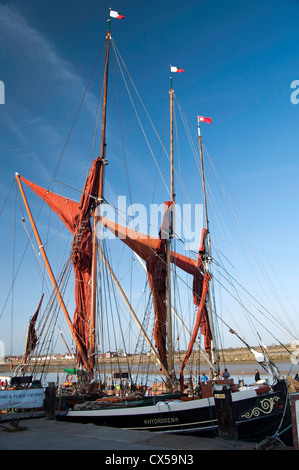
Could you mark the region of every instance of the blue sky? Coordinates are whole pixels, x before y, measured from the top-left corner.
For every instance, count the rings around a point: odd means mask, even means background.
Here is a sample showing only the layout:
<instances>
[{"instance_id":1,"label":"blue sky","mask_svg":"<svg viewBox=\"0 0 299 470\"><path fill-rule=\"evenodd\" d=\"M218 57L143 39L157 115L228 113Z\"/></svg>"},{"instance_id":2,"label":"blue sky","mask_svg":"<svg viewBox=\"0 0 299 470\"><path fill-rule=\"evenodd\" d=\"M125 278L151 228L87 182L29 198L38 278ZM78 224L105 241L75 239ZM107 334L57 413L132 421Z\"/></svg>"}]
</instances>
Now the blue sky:
<instances>
[{"instance_id":1,"label":"blue sky","mask_svg":"<svg viewBox=\"0 0 299 470\"><path fill-rule=\"evenodd\" d=\"M159 130L168 107L169 64L184 68L185 72L174 77L175 92L196 129L197 114L212 117L213 124L203 127L205 144L233 199L256 236L298 311L298 195L298 138L299 106L291 103L291 82L299 79L298 62L299 31L298 26L299 2L292 0L252 1L242 2L233 0L147 1L140 2L120 0L115 4L105 1L55 1L0 1L0 79L5 83L5 104L0 106L1 169L0 200L4 203L16 171L45 187L49 185L90 74L105 37L109 6L126 16L124 21L112 21L112 35L143 100ZM89 159L99 85L95 79L91 84L79 117L56 175L56 179L81 189ZM124 130L127 126L127 157L134 200L147 199L152 183L142 186L139 178L147 164L155 172L155 167L149 156L143 157L142 138L137 138L129 126L132 117L129 113L122 118ZM17 350L23 339L22 332L38 301L40 289L31 290L35 276L29 263L15 285L14 316ZM14 190L1 213L2 278L1 307L5 304L11 281L13 212L14 214ZM107 137L110 146L108 179L123 190L125 169L120 157L121 141L119 131L108 121ZM10 299L1 315L5 325L1 332L0 339L10 337ZM182 149L183 174L188 178L192 171ZM24 249L20 246L15 256L17 265ZM17 237L21 239L23 230L18 221ZM167 199L161 185L159 196ZM117 110L111 111L110 118L117 117ZM166 160L162 166L165 173L168 164ZM119 88L121 104L124 98ZM115 87L112 80L109 91Z\"/></svg>"}]
</instances>

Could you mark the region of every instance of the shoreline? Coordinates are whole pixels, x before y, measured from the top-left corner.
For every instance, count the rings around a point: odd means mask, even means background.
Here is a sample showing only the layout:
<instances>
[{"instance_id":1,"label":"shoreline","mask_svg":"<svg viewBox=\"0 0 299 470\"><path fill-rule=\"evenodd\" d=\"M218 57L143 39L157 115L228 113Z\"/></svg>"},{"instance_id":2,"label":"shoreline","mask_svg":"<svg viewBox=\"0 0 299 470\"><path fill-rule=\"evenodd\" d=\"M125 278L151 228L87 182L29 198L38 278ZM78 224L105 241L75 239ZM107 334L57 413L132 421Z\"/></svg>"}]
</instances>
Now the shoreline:
<instances>
[{"instance_id":1,"label":"shoreline","mask_svg":"<svg viewBox=\"0 0 299 470\"><path fill-rule=\"evenodd\" d=\"M125 357L122 356L99 358L98 363L98 372L110 374L114 371L122 370L123 372L130 371L134 374L139 368L139 373L157 374L158 372L156 361L152 356L144 355L129 355ZM218 353L221 359L221 372L227 367L231 375L254 375L256 368L264 374L268 373L256 362L252 353L246 348L229 348ZM266 350L272 362L277 365L282 375L299 372L299 366L291 364L289 347L275 346L271 346ZM64 358L62 355L60 358L52 358L45 361L39 360L32 361L32 368L36 374L44 370L48 373L65 373L64 369L77 368L77 364L75 359ZM17 360L10 360L0 363L0 374L7 373L12 373L23 362L20 356ZM189 364L197 364L197 368L200 368L200 373L209 371L209 367L197 350L190 357ZM177 374L178 373L183 359L185 355L185 351L175 352L174 361ZM260 352L260 348L257 347L255 351ZM185 373L187 375L187 367Z\"/></svg>"},{"instance_id":2,"label":"shoreline","mask_svg":"<svg viewBox=\"0 0 299 470\"><path fill-rule=\"evenodd\" d=\"M262 375L269 375L256 361L242 361L238 362L234 361L230 362L226 361L221 368L221 373L226 366L231 376L254 375L257 368ZM34 373L40 373L44 369L48 373L54 373L61 374L66 373L64 369L76 368L77 366L74 361L65 361L58 364L53 361L46 367L42 367L42 365L38 365L34 367ZM150 367L141 366L137 363L131 363L130 367L126 367L126 362L123 361L121 370L126 371L130 370L132 374L138 373L143 374L159 374L154 363L152 363ZM291 364L290 360L276 360L275 363L282 375L295 374L299 371L299 365L295 366ZM0 364L0 375L9 374L9 375L13 373L18 365L18 363L14 364L12 368L10 362ZM99 364L98 372L110 375L114 370L117 362L104 365ZM207 373L209 370L209 366L205 363L200 364L200 373ZM180 368L180 364L176 362L176 372L179 373ZM187 377L188 373L186 369L185 374Z\"/></svg>"}]
</instances>

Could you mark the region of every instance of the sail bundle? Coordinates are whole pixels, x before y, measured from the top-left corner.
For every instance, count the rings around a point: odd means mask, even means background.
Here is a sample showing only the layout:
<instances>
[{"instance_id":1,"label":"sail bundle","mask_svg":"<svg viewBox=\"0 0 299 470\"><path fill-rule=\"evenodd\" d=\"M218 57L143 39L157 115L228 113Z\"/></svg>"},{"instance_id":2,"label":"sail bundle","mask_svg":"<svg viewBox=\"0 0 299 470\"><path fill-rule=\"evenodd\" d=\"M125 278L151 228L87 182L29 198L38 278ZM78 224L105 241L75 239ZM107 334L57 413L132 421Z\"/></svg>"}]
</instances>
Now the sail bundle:
<instances>
[{"instance_id":1,"label":"sail bundle","mask_svg":"<svg viewBox=\"0 0 299 470\"><path fill-rule=\"evenodd\" d=\"M160 235L166 232L165 227L166 221L169 220L169 211L172 203L165 203L164 212L162 223L158 238L151 237L126 227L102 217L100 219L103 225L145 261L150 286L152 294L155 317L154 338L156 347L163 363L166 359L166 262L165 238ZM207 273L203 274L203 268L202 259L205 252L205 246L204 242L207 230L203 228L197 259L193 259L173 251L170 252L170 261L184 271L193 276L193 302L198 308L197 313L197 317L194 329L181 371L183 374L183 370L191 354L194 343L200 327L201 334L204 336L205 349L210 357L212 335L205 303L207 298L209 283L211 276Z\"/></svg>"},{"instance_id":2,"label":"sail bundle","mask_svg":"<svg viewBox=\"0 0 299 470\"><path fill-rule=\"evenodd\" d=\"M89 336L90 302L91 296L91 269L92 247L91 238L90 211L97 191L101 158L94 159L94 161L86 181L81 197L80 203L75 202L45 189L37 185L22 177L19 178L28 186L41 198L46 202L53 211L57 213L60 218L73 235L72 250L72 258L75 280L75 300L76 306L73 318L73 323L79 339L83 352L87 355ZM80 363L82 359L78 356Z\"/></svg>"}]
</instances>

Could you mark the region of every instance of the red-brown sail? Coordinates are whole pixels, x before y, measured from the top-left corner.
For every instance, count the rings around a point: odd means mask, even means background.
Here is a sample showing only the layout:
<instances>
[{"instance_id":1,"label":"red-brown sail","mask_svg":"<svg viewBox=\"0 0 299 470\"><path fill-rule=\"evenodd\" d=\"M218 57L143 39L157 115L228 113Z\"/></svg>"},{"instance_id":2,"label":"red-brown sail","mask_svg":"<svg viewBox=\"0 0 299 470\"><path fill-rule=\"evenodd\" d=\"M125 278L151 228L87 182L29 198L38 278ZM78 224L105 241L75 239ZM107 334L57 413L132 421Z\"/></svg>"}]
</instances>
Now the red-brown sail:
<instances>
[{"instance_id":1,"label":"red-brown sail","mask_svg":"<svg viewBox=\"0 0 299 470\"><path fill-rule=\"evenodd\" d=\"M205 304L209 287L210 276L207 272L203 275L202 257L205 252L205 238L207 234L207 229L203 229L199 246L198 255L196 262L196 267L194 272L193 289L193 296L194 304L198 306L198 309L195 324L189 345L183 362L181 367L180 376L180 391L183 392L183 371L192 352L193 346L199 330L204 337L204 346L207 353L210 357L211 349L211 344L212 336L206 306Z\"/></svg>"},{"instance_id":2,"label":"red-brown sail","mask_svg":"<svg viewBox=\"0 0 299 470\"><path fill-rule=\"evenodd\" d=\"M68 229L73 233L75 229L76 223L76 216L78 213L79 207L78 203L61 196L41 187L34 183L21 176L20 175L20 179L51 207L52 210L57 213Z\"/></svg>"},{"instance_id":3,"label":"red-brown sail","mask_svg":"<svg viewBox=\"0 0 299 470\"><path fill-rule=\"evenodd\" d=\"M76 308L74 314L73 323L78 335L83 350L86 355L88 349L90 306L91 254L92 253L91 240L90 210L98 187L99 167L102 159L97 157L94 161L91 169L86 181L84 189L82 193L80 203L75 202L45 189L21 177L22 181L25 183L55 211L74 236L72 246L72 260L74 269L75 281L75 296Z\"/></svg>"},{"instance_id":4,"label":"red-brown sail","mask_svg":"<svg viewBox=\"0 0 299 470\"><path fill-rule=\"evenodd\" d=\"M167 274L166 263L166 254L165 247L166 239L164 235L169 233L169 211L174 202L164 202L164 213L160 231L158 238L148 236L123 226L102 217L99 218L103 224L145 261L150 286L152 294L155 317L154 334L155 344L162 362L166 365L166 278Z\"/></svg>"},{"instance_id":5,"label":"red-brown sail","mask_svg":"<svg viewBox=\"0 0 299 470\"><path fill-rule=\"evenodd\" d=\"M205 339L205 348L208 353L210 353L211 341L211 333L209 325L205 303L209 287L210 275L207 273L205 273L203 279L201 295L201 298L198 304L198 308L196 320L191 339L183 362L181 367L180 376L180 388L181 394L183 391L183 372L189 358L192 352L193 346L200 328L203 335Z\"/></svg>"},{"instance_id":6,"label":"red-brown sail","mask_svg":"<svg viewBox=\"0 0 299 470\"><path fill-rule=\"evenodd\" d=\"M138 232L102 217L100 218L102 223L146 262L146 266L151 289L153 294L153 301L156 320L154 336L157 349L164 359L165 347L166 323L166 310L165 306L166 290L165 282L166 276L165 241L152 237ZM193 303L198 306L197 320L193 335L197 335L199 326L204 337L206 351L210 355L211 333L205 304L206 296L206 288L208 285L209 279L208 275L203 275L202 257L205 252L205 248L204 241L206 236L207 230L203 228L198 253L198 258L194 259L172 251L170 253L170 261L178 267L193 276ZM190 350L186 363L191 353L194 342L195 341L191 339L188 351ZM165 207L163 222L167 219L167 215L168 207Z\"/></svg>"}]
</instances>

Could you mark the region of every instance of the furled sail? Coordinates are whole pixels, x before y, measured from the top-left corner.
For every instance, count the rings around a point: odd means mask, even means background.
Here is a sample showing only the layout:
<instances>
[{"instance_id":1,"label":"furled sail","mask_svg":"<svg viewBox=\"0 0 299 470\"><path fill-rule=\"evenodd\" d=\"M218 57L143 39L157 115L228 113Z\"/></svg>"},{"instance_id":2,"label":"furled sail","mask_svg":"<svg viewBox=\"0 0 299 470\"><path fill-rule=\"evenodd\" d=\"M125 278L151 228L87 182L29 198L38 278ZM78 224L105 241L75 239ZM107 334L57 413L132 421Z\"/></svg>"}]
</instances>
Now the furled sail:
<instances>
[{"instance_id":1,"label":"furled sail","mask_svg":"<svg viewBox=\"0 0 299 470\"><path fill-rule=\"evenodd\" d=\"M110 230L145 261L150 286L152 294L154 312L155 314L154 337L155 344L162 362L165 366L167 361L166 352L166 279L167 275L166 262L166 252L165 247L167 236L169 233L169 212L173 202L164 202L164 213L161 227L158 239L142 234L131 229L110 221L103 217L99 217L104 226Z\"/></svg>"},{"instance_id":2,"label":"furled sail","mask_svg":"<svg viewBox=\"0 0 299 470\"><path fill-rule=\"evenodd\" d=\"M156 320L154 333L155 343L161 357L164 363L166 348L165 344L166 328L166 308L165 304L166 294L166 268L165 239L160 235L165 231L165 221L169 220L168 213L170 206L165 205L162 224L158 239L141 233L109 220L104 217L100 217L102 224L106 227L145 261L150 285L153 296L153 302ZM207 231L203 228L200 242L197 260L172 251L170 253L170 261L178 267L193 276L193 302L198 308L196 324L185 359L186 363L192 351L193 345L199 329L204 337L206 352L210 354L211 339L212 339L205 302L210 278L208 274L203 272L202 258L205 252L205 246L204 242Z\"/></svg>"},{"instance_id":3,"label":"furled sail","mask_svg":"<svg viewBox=\"0 0 299 470\"><path fill-rule=\"evenodd\" d=\"M73 322L75 328L84 353L86 354L88 349L90 309L91 289L90 285L91 277L91 269L92 247L91 238L92 234L90 222L90 210L97 192L99 176L99 168L102 158L98 158L94 160L82 193L80 203L75 202L45 189L21 177L22 181L26 184L56 212L64 223L74 236L72 244L72 260L74 269L75 283L75 296L76 308L74 313Z\"/></svg>"}]
</instances>

